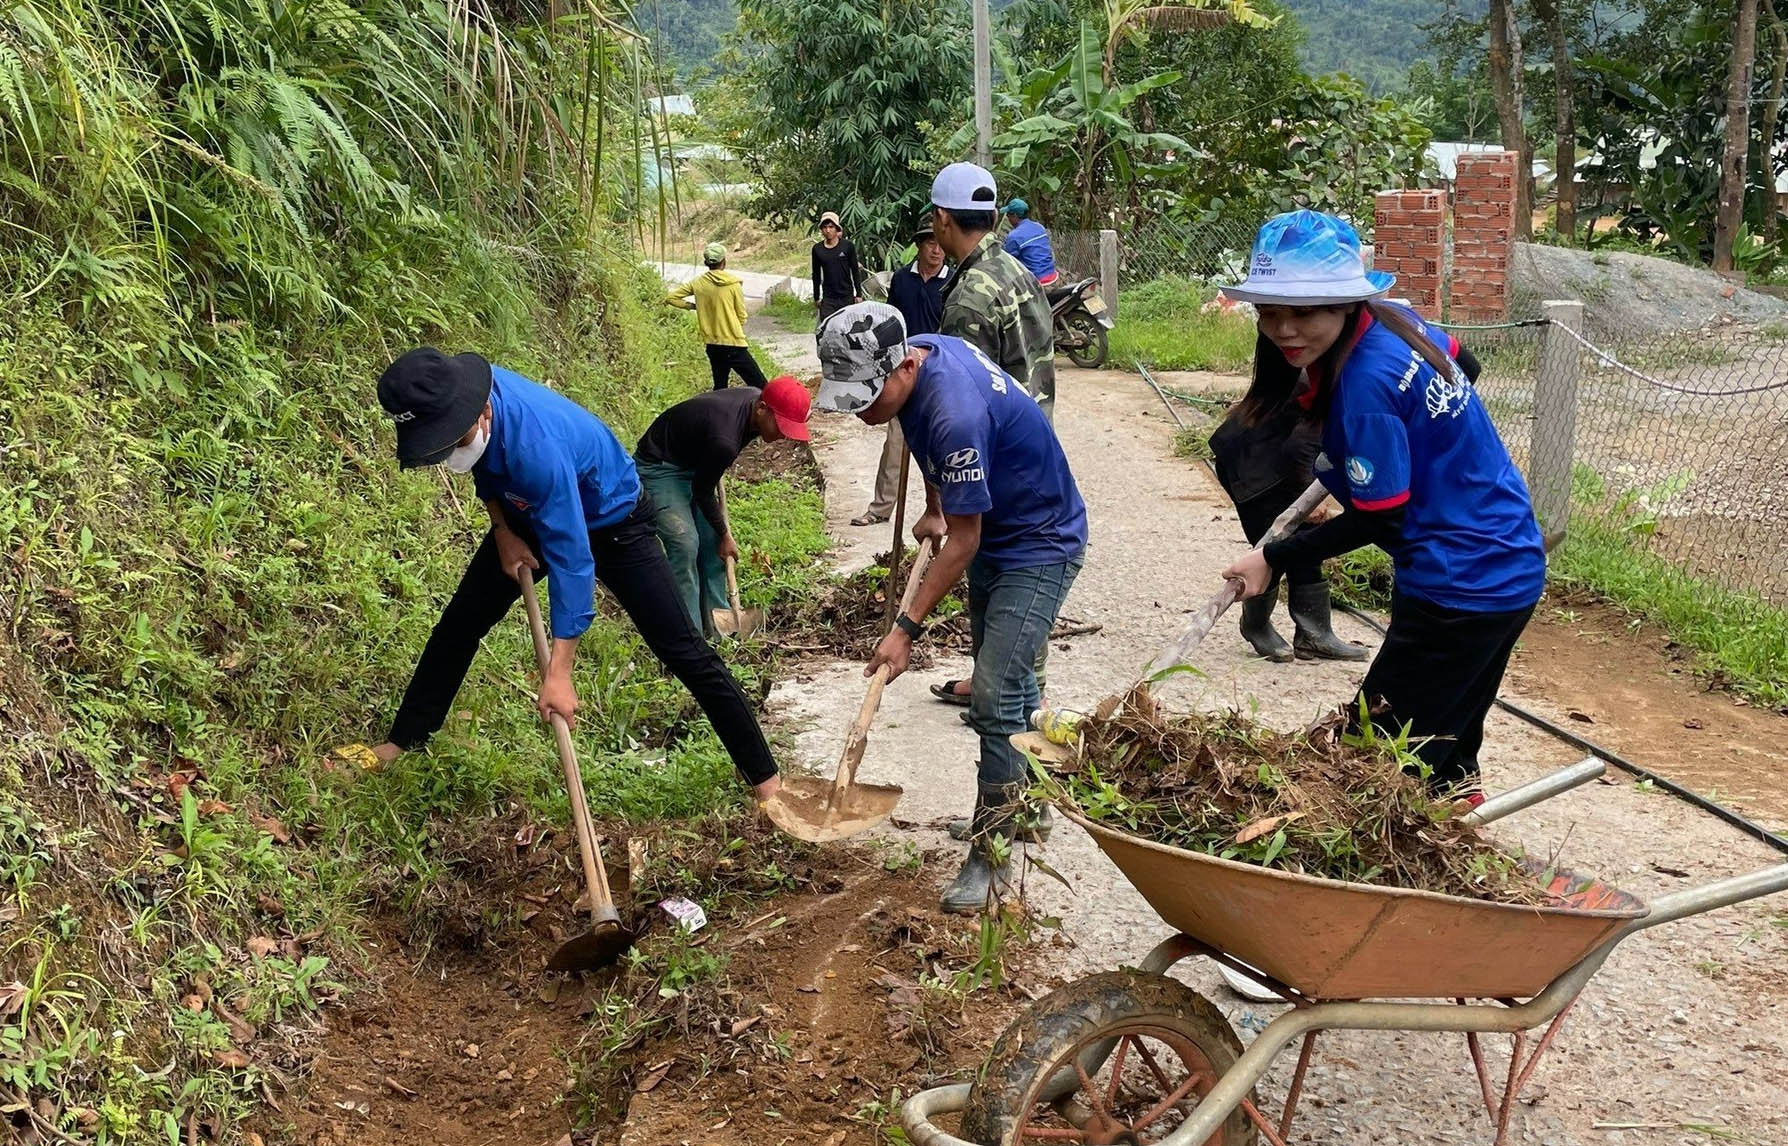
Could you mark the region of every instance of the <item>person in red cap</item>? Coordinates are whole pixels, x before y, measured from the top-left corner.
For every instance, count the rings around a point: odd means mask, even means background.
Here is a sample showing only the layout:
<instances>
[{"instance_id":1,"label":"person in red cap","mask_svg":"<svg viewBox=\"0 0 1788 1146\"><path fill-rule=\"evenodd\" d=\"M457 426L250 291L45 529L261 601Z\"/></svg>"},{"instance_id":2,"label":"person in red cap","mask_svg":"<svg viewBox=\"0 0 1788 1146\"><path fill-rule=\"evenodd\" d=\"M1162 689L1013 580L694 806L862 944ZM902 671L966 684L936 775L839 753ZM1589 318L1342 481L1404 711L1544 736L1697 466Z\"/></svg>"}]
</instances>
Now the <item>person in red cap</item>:
<instances>
[{"instance_id":1,"label":"person in red cap","mask_svg":"<svg viewBox=\"0 0 1788 1146\"><path fill-rule=\"evenodd\" d=\"M659 415L637 444L634 457L644 488L658 508L655 527L671 566L680 598L694 623L711 641L715 637L712 610L728 606L724 560L738 558L738 549L716 495L721 477L753 439L809 441L810 395L794 377L779 376L760 389L750 386L712 391L676 404Z\"/></svg>"}]
</instances>

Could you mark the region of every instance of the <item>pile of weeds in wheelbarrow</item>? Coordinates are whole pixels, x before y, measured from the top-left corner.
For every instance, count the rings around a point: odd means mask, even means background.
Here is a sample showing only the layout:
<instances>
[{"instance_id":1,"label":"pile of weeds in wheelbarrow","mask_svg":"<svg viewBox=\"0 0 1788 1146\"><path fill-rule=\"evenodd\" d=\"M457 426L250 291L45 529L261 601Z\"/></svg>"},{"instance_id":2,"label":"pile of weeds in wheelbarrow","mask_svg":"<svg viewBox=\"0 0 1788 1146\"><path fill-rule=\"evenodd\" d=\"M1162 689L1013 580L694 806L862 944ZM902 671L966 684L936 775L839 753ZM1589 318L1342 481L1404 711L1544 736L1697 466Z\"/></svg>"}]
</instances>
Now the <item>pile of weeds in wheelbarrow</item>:
<instances>
[{"instance_id":1,"label":"pile of weeds in wheelbarrow","mask_svg":"<svg viewBox=\"0 0 1788 1146\"><path fill-rule=\"evenodd\" d=\"M1078 766L1063 777L1064 795L1089 818L1126 832L1179 848L1322 878L1445 893L1496 902L1532 905L1550 901L1536 875L1456 817L1457 802L1432 795L1407 742L1371 731L1352 732L1341 712L1300 733L1281 733L1261 726L1240 712L1166 713L1141 686L1123 698L1111 698L1083 722Z\"/></svg>"}]
</instances>

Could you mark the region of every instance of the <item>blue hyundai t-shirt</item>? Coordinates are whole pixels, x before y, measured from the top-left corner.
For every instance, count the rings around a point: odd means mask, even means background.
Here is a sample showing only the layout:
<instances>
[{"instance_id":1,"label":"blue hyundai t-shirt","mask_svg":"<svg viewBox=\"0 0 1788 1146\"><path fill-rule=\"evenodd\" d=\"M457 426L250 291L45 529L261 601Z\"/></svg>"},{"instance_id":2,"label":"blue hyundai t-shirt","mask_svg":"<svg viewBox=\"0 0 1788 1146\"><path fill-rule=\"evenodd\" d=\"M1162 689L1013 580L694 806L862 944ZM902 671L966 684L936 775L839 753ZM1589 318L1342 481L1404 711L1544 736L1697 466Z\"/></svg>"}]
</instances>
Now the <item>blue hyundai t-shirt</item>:
<instances>
[{"instance_id":1,"label":"blue hyundai t-shirt","mask_svg":"<svg viewBox=\"0 0 1788 1146\"><path fill-rule=\"evenodd\" d=\"M594 618L595 567L590 542L590 531L618 524L633 512L641 492L635 463L602 420L564 396L512 372L493 366L491 400L493 416L489 445L473 468L476 492L481 500L501 499L507 512L523 514L538 537L545 566L551 576L550 627L554 639L578 638Z\"/></svg>"},{"instance_id":2,"label":"blue hyundai t-shirt","mask_svg":"<svg viewBox=\"0 0 1788 1146\"><path fill-rule=\"evenodd\" d=\"M1057 437L1036 400L977 348L959 338L941 335L911 337L908 344L930 351L917 373L913 391L898 416L909 447L930 485L938 489L943 512L955 516L981 515L981 542L978 555L1000 569L1021 569L1065 562L1080 556L1088 541L1086 510Z\"/></svg>"},{"instance_id":3,"label":"blue hyundai t-shirt","mask_svg":"<svg viewBox=\"0 0 1788 1146\"><path fill-rule=\"evenodd\" d=\"M1457 366L1444 378L1399 336L1367 316L1361 335L1345 361L1330 400L1316 476L1344 506L1369 511L1406 506L1402 538L1391 547L1397 590L1440 606L1470 612L1510 612L1535 604L1543 588L1547 561L1528 491L1472 385ZM1429 337L1442 349L1454 345L1444 331L1423 324Z\"/></svg>"},{"instance_id":4,"label":"blue hyundai t-shirt","mask_svg":"<svg viewBox=\"0 0 1788 1146\"><path fill-rule=\"evenodd\" d=\"M1047 231L1040 223L1027 218L1018 222L1006 236L1002 244L1003 248L1025 265L1040 282L1052 278L1057 272L1050 239Z\"/></svg>"}]
</instances>

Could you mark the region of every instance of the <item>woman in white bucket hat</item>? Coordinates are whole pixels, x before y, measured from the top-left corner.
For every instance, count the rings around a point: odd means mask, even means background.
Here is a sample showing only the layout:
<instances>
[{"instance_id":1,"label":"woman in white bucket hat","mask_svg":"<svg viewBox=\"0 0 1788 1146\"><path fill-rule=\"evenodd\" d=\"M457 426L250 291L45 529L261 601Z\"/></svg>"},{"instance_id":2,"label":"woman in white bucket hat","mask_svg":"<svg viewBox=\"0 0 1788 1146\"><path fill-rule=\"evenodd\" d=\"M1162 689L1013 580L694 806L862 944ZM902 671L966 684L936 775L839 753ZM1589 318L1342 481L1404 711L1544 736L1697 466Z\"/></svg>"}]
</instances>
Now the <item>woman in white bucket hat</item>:
<instances>
[{"instance_id":1,"label":"woman in white bucket hat","mask_svg":"<svg viewBox=\"0 0 1788 1146\"><path fill-rule=\"evenodd\" d=\"M1408 726L1431 787L1481 802L1478 758L1484 723L1513 649L1545 584L1545 553L1525 485L1460 365L1458 343L1402 305L1381 301L1394 279L1365 269L1354 228L1332 215L1299 210L1270 219L1258 234L1246 280L1222 293L1258 309L1257 388L1276 377L1294 405L1297 429L1321 442L1312 469L1347 512L1245 556L1223 574L1244 581L1246 599L1262 594L1277 573L1376 543L1392 556L1395 572L1390 629L1359 691L1377 711L1374 719L1393 734Z\"/></svg>"}]
</instances>

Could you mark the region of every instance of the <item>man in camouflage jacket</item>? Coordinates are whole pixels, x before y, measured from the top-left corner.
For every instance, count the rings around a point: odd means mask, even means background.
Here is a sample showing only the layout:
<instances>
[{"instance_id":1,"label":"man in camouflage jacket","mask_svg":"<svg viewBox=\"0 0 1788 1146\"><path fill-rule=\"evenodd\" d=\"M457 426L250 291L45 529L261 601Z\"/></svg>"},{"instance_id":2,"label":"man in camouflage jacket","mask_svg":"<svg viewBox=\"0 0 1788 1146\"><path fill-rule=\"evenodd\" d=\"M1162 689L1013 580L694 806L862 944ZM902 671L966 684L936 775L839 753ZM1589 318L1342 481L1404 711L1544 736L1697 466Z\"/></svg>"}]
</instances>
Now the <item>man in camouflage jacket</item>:
<instances>
[{"instance_id":1,"label":"man in camouflage jacket","mask_svg":"<svg viewBox=\"0 0 1788 1146\"><path fill-rule=\"evenodd\" d=\"M994 178L984 169L968 162L947 166L932 184L935 238L959 264L944 289L944 306L939 333L959 337L979 348L1005 372L1025 386L1052 421L1055 390L1053 351L1053 320L1048 302L1031 271L1004 250L995 235L997 200Z\"/></svg>"}]
</instances>

